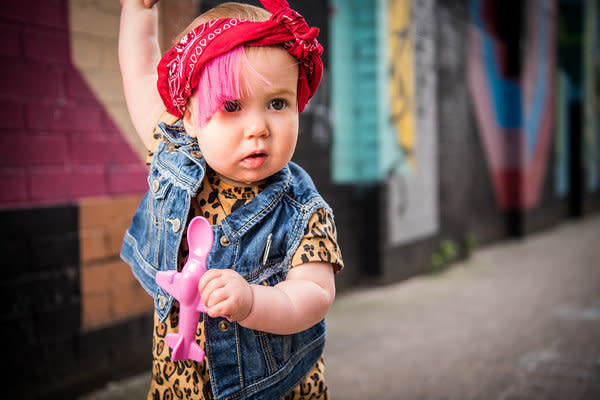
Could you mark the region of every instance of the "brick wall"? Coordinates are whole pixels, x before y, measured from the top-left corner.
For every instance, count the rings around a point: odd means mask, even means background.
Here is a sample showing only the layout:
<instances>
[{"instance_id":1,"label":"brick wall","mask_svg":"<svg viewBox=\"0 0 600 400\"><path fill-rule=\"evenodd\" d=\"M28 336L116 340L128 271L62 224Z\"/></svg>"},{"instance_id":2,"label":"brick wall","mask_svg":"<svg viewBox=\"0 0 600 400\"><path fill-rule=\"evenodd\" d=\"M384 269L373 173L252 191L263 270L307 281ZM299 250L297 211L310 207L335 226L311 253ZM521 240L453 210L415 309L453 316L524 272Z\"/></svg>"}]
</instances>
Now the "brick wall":
<instances>
[{"instance_id":1,"label":"brick wall","mask_svg":"<svg viewBox=\"0 0 600 400\"><path fill-rule=\"evenodd\" d=\"M9 357L15 364L10 373L9 398L66 398L112 379L148 369L150 364L152 306L150 298L133 278L128 266L118 258L123 235L146 187L146 168L142 160L145 152L131 125L125 106L117 57L117 41L120 7L118 1L102 2L91 0L51 0L42 2L26 0L0 3L0 203L0 250L4 255L1 262L4 274L0 282L2 296L9 305L0 315L0 320L9 349ZM196 1L178 1L178 7L165 11L167 22L179 29L195 15Z\"/></svg>"},{"instance_id":2,"label":"brick wall","mask_svg":"<svg viewBox=\"0 0 600 400\"><path fill-rule=\"evenodd\" d=\"M439 1L436 14L438 31L436 47L438 54L439 151L440 224L440 239L451 239L456 243L461 243L467 234L475 234L480 244L488 243L502 238L506 236L505 217L495 199L489 169L480 139L466 80L467 66L467 49L465 45L469 20L469 1Z\"/></svg>"},{"instance_id":3,"label":"brick wall","mask_svg":"<svg viewBox=\"0 0 600 400\"><path fill-rule=\"evenodd\" d=\"M132 216L139 203L141 195L122 197L117 200L105 199L87 199L80 202L79 213L81 295L82 299L81 326L84 331L88 331L133 317L150 313L152 309L152 301L133 276L129 268L120 260L119 255L124 232L129 225Z\"/></svg>"},{"instance_id":4,"label":"brick wall","mask_svg":"<svg viewBox=\"0 0 600 400\"><path fill-rule=\"evenodd\" d=\"M138 156L124 136L105 106L96 95L85 78L72 62L67 1L49 1L41 7L35 2L3 2L0 8L0 29L7 35L2 35L8 45L3 47L1 87L0 130L0 173L4 179L0 179L0 205L5 208L10 206L58 204L73 202L88 196L111 196L142 191L145 186L145 169ZM120 90L116 60L110 64L97 55L95 70L104 72L112 79L103 79L104 85L116 91ZM79 32L87 37L88 47L97 48L96 42L106 42L106 38L99 36L94 37L91 32ZM112 52L105 51L103 56L115 58L116 43L113 37ZM118 5L111 16L118 18ZM47 10L47 14L38 14L39 8Z\"/></svg>"},{"instance_id":5,"label":"brick wall","mask_svg":"<svg viewBox=\"0 0 600 400\"><path fill-rule=\"evenodd\" d=\"M75 342L80 326L80 305L78 257L79 253L77 231L77 209L71 206L57 206L45 208L10 210L0 211L0 250L3 256L0 260L3 275L0 281L0 291L5 305L0 316L0 322L8 358L13 366L7 375L11 382L8 386L8 394L19 393L18 398L31 398L33 391L41 392L70 374L76 361Z\"/></svg>"}]
</instances>

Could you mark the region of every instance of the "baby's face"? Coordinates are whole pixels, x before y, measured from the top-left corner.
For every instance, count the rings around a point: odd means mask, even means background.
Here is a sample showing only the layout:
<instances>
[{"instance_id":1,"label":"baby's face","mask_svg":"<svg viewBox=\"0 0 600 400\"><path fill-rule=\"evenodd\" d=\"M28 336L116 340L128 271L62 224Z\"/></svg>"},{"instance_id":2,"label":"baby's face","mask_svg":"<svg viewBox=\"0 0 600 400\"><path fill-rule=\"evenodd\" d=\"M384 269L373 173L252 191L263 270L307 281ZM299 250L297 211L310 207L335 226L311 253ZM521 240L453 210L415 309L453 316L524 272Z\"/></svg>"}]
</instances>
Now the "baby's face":
<instances>
[{"instance_id":1,"label":"baby's face","mask_svg":"<svg viewBox=\"0 0 600 400\"><path fill-rule=\"evenodd\" d=\"M203 127L187 128L189 135L197 138L199 146L206 161L226 182L236 185L250 184L261 181L281 170L291 159L294 152L298 134L298 109L297 100L298 68L297 61L282 48L274 47L260 47L246 49L249 63L259 74L242 70L243 86L248 87L248 94L238 100L226 102Z\"/></svg>"}]
</instances>

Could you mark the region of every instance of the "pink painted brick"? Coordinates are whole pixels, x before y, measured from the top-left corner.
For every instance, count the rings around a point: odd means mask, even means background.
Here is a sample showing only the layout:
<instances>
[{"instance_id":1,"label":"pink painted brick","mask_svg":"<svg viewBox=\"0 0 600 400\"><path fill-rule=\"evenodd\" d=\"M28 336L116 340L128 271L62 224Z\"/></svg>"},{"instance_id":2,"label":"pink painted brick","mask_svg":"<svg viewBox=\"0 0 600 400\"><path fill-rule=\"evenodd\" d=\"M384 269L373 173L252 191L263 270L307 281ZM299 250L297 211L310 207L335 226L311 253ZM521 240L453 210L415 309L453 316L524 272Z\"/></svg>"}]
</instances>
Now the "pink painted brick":
<instances>
[{"instance_id":1,"label":"pink painted brick","mask_svg":"<svg viewBox=\"0 0 600 400\"><path fill-rule=\"evenodd\" d=\"M35 0L27 0L11 1L5 0L0 2L0 16L10 20L59 28L66 28L68 25L68 17L67 0L47 0L43 1Z\"/></svg>"},{"instance_id":2,"label":"pink painted brick","mask_svg":"<svg viewBox=\"0 0 600 400\"><path fill-rule=\"evenodd\" d=\"M12 134L14 129L23 129L25 125L24 112L24 106L21 102L17 101L5 100L0 100L0 129L11 129L8 133Z\"/></svg>"},{"instance_id":3,"label":"pink painted brick","mask_svg":"<svg viewBox=\"0 0 600 400\"><path fill-rule=\"evenodd\" d=\"M14 135L4 135L0 136L0 165L17 166L21 166L26 167L32 165L65 165L67 158L67 142L64 134L55 134L29 135L18 134Z\"/></svg>"},{"instance_id":4,"label":"pink painted brick","mask_svg":"<svg viewBox=\"0 0 600 400\"><path fill-rule=\"evenodd\" d=\"M12 204L17 204L27 202L29 199L29 195L27 181L27 175L25 169L3 168L5 169L0 168L0 207Z\"/></svg>"},{"instance_id":5,"label":"pink painted brick","mask_svg":"<svg viewBox=\"0 0 600 400\"><path fill-rule=\"evenodd\" d=\"M32 7L32 0L24 0L22 1L0 1L0 16L1 16L9 20L24 22L31 22L31 18L30 11Z\"/></svg>"},{"instance_id":6,"label":"pink painted brick","mask_svg":"<svg viewBox=\"0 0 600 400\"><path fill-rule=\"evenodd\" d=\"M122 136L116 136L111 138L110 145L110 158L109 160L111 164L134 164L142 162L139 157L132 149L130 145L126 142Z\"/></svg>"},{"instance_id":7,"label":"pink painted brick","mask_svg":"<svg viewBox=\"0 0 600 400\"><path fill-rule=\"evenodd\" d=\"M27 150L22 148L22 140L21 138L25 135L19 135L19 137L15 137L14 135L0 135L0 166L23 166L28 165L21 160L28 159L28 155L24 154Z\"/></svg>"},{"instance_id":8,"label":"pink painted brick","mask_svg":"<svg viewBox=\"0 0 600 400\"><path fill-rule=\"evenodd\" d=\"M140 162L139 164L119 165L112 165L107 168L107 176L108 192L112 194L139 193L143 192L147 190L147 183L146 179L147 175L147 171L144 165Z\"/></svg>"},{"instance_id":9,"label":"pink painted brick","mask_svg":"<svg viewBox=\"0 0 600 400\"><path fill-rule=\"evenodd\" d=\"M70 47L68 31L59 31L52 29L37 27L30 27L25 30L24 37L24 54L27 59L36 61L69 64L70 62Z\"/></svg>"},{"instance_id":10,"label":"pink painted brick","mask_svg":"<svg viewBox=\"0 0 600 400\"><path fill-rule=\"evenodd\" d=\"M102 117L102 127L104 133L106 133L108 137L112 140L116 137L122 138L122 133L119 127L115 123L111 116L104 110Z\"/></svg>"},{"instance_id":11,"label":"pink painted brick","mask_svg":"<svg viewBox=\"0 0 600 400\"><path fill-rule=\"evenodd\" d=\"M4 24L0 24L0 54L6 56L19 57L23 57L23 49L22 28L19 26L15 26Z\"/></svg>"},{"instance_id":12,"label":"pink painted brick","mask_svg":"<svg viewBox=\"0 0 600 400\"><path fill-rule=\"evenodd\" d=\"M93 132L101 132L102 130L101 115L103 110L101 104L95 105L76 105L73 109L70 115L70 121L72 125L72 130L86 133Z\"/></svg>"},{"instance_id":13,"label":"pink painted brick","mask_svg":"<svg viewBox=\"0 0 600 400\"><path fill-rule=\"evenodd\" d=\"M95 95L91 89L82 77L80 73L76 70L71 68L67 68L65 72L66 94L69 99L76 100L83 100L96 101Z\"/></svg>"},{"instance_id":14,"label":"pink painted brick","mask_svg":"<svg viewBox=\"0 0 600 400\"><path fill-rule=\"evenodd\" d=\"M79 198L95 196L103 196L107 194L107 186L104 168L100 167L81 167L77 168L74 168L71 179L70 196L73 198Z\"/></svg>"},{"instance_id":15,"label":"pink painted brick","mask_svg":"<svg viewBox=\"0 0 600 400\"><path fill-rule=\"evenodd\" d=\"M62 84L61 73L59 69L45 64L30 62L17 61L13 62L7 62L2 64L2 72L0 75L0 84L3 96L9 96L16 100L32 98L39 100L47 99L55 101L57 98L62 97Z\"/></svg>"},{"instance_id":16,"label":"pink painted brick","mask_svg":"<svg viewBox=\"0 0 600 400\"><path fill-rule=\"evenodd\" d=\"M31 195L33 201L47 202L48 201L55 202L69 199L71 179L71 172L68 168L52 167L39 167L30 169L29 188Z\"/></svg>"},{"instance_id":17,"label":"pink painted brick","mask_svg":"<svg viewBox=\"0 0 600 400\"><path fill-rule=\"evenodd\" d=\"M84 134L74 133L70 135L71 161L75 164L92 164L102 166L107 163L111 156L112 151L109 147L106 139L101 134Z\"/></svg>"},{"instance_id":18,"label":"pink painted brick","mask_svg":"<svg viewBox=\"0 0 600 400\"><path fill-rule=\"evenodd\" d=\"M37 0L30 0L33 4L30 10L30 14L31 22L37 24L51 27L68 29L69 24L68 21L68 0L45 0L41 2Z\"/></svg>"},{"instance_id":19,"label":"pink painted brick","mask_svg":"<svg viewBox=\"0 0 600 400\"><path fill-rule=\"evenodd\" d=\"M127 141L120 130L106 111L103 120L104 131L103 132L108 134L107 137L111 151L111 155L110 162L117 164L136 164L140 162L140 158L136 152Z\"/></svg>"},{"instance_id":20,"label":"pink painted brick","mask_svg":"<svg viewBox=\"0 0 600 400\"><path fill-rule=\"evenodd\" d=\"M68 148L66 135L59 133L48 133L30 137L29 147L31 148L31 165L64 165L68 163Z\"/></svg>"},{"instance_id":21,"label":"pink painted brick","mask_svg":"<svg viewBox=\"0 0 600 400\"><path fill-rule=\"evenodd\" d=\"M26 108L26 119L28 126L34 129L53 130L59 130L67 132L79 132L82 134L86 134L90 132L98 132L101 125L101 109L99 105L77 105L73 104L65 105L60 105L56 104L28 104Z\"/></svg>"}]
</instances>

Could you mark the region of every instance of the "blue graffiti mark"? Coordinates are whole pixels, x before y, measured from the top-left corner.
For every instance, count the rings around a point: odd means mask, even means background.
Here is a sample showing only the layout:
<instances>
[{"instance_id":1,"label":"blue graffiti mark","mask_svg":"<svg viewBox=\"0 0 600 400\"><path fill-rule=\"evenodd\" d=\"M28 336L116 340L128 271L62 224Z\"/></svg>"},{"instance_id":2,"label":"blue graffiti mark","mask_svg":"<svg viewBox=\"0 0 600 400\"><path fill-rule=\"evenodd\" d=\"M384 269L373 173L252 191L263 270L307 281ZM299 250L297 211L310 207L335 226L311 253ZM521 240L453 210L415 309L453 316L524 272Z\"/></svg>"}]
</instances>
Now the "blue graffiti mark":
<instances>
[{"instance_id":1,"label":"blue graffiti mark","mask_svg":"<svg viewBox=\"0 0 600 400\"><path fill-rule=\"evenodd\" d=\"M533 95L530 101L524 104L524 98L520 84L502 76L499 66L500 62L495 45L496 39L488 32L483 19L482 0L472 0L470 4L470 15L473 25L479 29L482 38L481 55L490 91L491 99L497 122L504 131L523 129L526 141L526 153L528 160L534 157L542 126L546 101L549 89L547 84L549 75L548 56L549 26L550 18L538 18L538 28L536 33L537 51L535 52L537 57ZM543 2L537 2L537 14L545 12Z\"/></svg>"},{"instance_id":2,"label":"blue graffiti mark","mask_svg":"<svg viewBox=\"0 0 600 400\"><path fill-rule=\"evenodd\" d=\"M527 152L528 160L534 157L537 144L541 131L541 126L543 122L545 101L547 98L549 89L547 84L548 80L549 68L548 42L549 38L549 18L537 18L538 22L538 28L536 33L537 51L537 58L536 62L537 70L535 74L534 95L530 105L531 109L526 115L524 128L526 136ZM543 13L544 4L537 1L537 13Z\"/></svg>"},{"instance_id":3,"label":"blue graffiti mark","mask_svg":"<svg viewBox=\"0 0 600 400\"><path fill-rule=\"evenodd\" d=\"M519 129L522 125L522 116L521 93L519 85L515 82L503 77L499 68L500 62L495 47L495 40L492 35L488 33L482 17L483 12L481 0L472 0L470 13L473 23L480 31L483 40L482 44L481 53L484 67L490 88L490 92L498 124L503 128L509 130Z\"/></svg>"}]
</instances>

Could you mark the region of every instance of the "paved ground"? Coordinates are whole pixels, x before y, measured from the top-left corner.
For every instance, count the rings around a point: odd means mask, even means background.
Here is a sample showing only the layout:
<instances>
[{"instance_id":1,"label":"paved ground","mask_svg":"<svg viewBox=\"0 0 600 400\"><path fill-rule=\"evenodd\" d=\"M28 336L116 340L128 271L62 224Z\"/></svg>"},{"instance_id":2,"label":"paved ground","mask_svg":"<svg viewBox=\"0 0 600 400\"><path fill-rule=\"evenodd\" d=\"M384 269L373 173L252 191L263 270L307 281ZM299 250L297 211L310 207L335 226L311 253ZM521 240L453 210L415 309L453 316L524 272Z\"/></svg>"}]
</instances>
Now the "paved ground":
<instances>
[{"instance_id":1,"label":"paved ground","mask_svg":"<svg viewBox=\"0 0 600 400\"><path fill-rule=\"evenodd\" d=\"M453 265L448 271L432 276L418 277L395 285L341 294L328 317L328 343L326 348L327 380L335 400L372 399L492 399L505 400L528 399L600 399L600 216L581 221L566 223L544 233L533 235L522 241L510 241L480 249L466 262ZM143 398L150 375L144 375L125 381L112 384L105 390L86 397L85 400L114 400Z\"/></svg>"}]
</instances>

